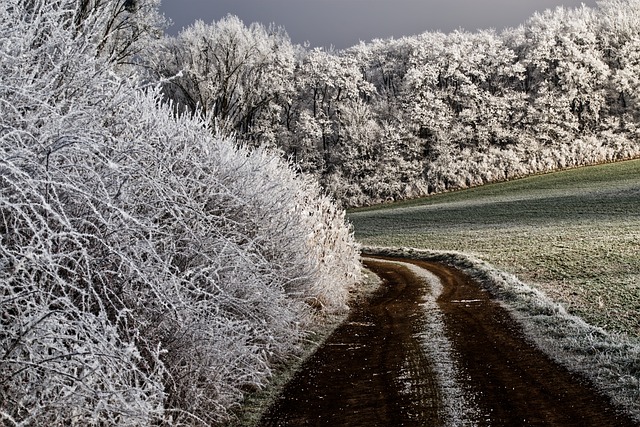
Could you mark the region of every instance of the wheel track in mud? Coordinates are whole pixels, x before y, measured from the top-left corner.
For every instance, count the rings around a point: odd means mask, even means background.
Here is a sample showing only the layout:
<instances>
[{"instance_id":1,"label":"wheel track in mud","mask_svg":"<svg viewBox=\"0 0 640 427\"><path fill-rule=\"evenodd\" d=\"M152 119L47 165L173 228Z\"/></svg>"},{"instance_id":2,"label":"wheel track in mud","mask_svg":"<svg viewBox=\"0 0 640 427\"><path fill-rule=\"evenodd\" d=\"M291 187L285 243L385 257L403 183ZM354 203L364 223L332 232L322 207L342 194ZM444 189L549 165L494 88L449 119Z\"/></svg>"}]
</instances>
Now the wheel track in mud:
<instances>
[{"instance_id":1,"label":"wheel track in mud","mask_svg":"<svg viewBox=\"0 0 640 427\"><path fill-rule=\"evenodd\" d=\"M416 286L408 269L387 268L387 263L374 263L380 267L375 269L385 283L366 302L353 308L348 318L305 363L286 387L281 397L262 419L262 426L412 426L437 425L441 415L440 394L432 367L416 336L425 319L420 306L421 297L426 292L424 283Z\"/></svg>"},{"instance_id":2,"label":"wheel track in mud","mask_svg":"<svg viewBox=\"0 0 640 427\"><path fill-rule=\"evenodd\" d=\"M397 259L365 260L366 265L383 279L383 284L371 298L353 309L349 317L303 365L275 403L264 415L260 426L430 426L447 425L512 426L639 426L632 419L620 413L585 380L557 365L525 339L521 329L504 308L476 283L457 270L435 263ZM410 263L435 274L441 281L443 290L437 301L445 326L445 334L451 345L453 362L457 369L455 381L462 387L464 396L457 396L473 405L473 418L452 424L451 414L447 414L434 363L418 338L427 318L421 305L430 289L427 283L398 262Z\"/></svg>"}]
</instances>

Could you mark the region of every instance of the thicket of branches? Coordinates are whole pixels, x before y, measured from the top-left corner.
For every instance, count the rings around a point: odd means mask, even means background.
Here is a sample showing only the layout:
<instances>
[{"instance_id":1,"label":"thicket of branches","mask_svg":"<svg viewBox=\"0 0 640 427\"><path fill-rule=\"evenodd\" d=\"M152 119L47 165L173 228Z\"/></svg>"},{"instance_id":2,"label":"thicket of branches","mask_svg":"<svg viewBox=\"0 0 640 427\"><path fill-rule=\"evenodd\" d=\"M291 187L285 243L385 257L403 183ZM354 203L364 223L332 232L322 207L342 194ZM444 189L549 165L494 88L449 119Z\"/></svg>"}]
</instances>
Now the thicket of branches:
<instances>
[{"instance_id":1,"label":"thicket of branches","mask_svg":"<svg viewBox=\"0 0 640 427\"><path fill-rule=\"evenodd\" d=\"M326 188L347 205L353 206L415 196L560 168L638 156L640 152L638 141L638 100L640 85L640 0L602 0L597 8L557 9L536 14L521 26L498 33L493 31L430 33L393 40L376 40L337 52L293 46L283 30L254 24L247 27L233 15L209 25L200 22L164 42L164 47L148 60L156 78L178 76L164 85L165 95L188 110L195 111L198 106L212 112L214 120L246 142L274 144L297 161L303 171L313 173Z\"/></svg>"},{"instance_id":2,"label":"thicket of branches","mask_svg":"<svg viewBox=\"0 0 640 427\"><path fill-rule=\"evenodd\" d=\"M260 387L268 379L272 363L295 354L302 336L317 310L345 310L348 288L360 277L358 251L343 215L313 180L300 175L277 154L265 148L248 149L213 134L204 115L174 115L175 109L161 102L160 88L141 84L147 79L138 73L139 54L154 44L162 21L155 12L158 1L7 0L0 3L0 337L0 424L9 426L72 425L210 425L226 418L228 409L239 402L246 387Z\"/></svg>"}]
</instances>

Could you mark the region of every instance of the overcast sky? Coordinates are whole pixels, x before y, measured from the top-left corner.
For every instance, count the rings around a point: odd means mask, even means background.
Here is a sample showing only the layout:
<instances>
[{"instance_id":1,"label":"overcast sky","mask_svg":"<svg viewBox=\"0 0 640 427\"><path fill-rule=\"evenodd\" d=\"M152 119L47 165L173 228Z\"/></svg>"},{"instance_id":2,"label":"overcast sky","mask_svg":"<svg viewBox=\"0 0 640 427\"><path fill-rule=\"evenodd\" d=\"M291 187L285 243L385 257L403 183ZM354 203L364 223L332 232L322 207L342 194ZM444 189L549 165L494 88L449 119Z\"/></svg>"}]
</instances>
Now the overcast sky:
<instances>
[{"instance_id":1,"label":"overcast sky","mask_svg":"<svg viewBox=\"0 0 640 427\"><path fill-rule=\"evenodd\" d=\"M302 44L307 41L314 47L319 46L327 47L331 45L339 49L353 46L362 40L367 42L375 38L398 37L417 34L427 31L438 31L449 32L459 28L474 31L479 29L494 28L499 31L505 28L518 26L535 12L562 5L569 7L578 7L581 3L594 8L597 0L399 0L162 0L162 12L175 23L167 32L173 35L199 18L209 24L229 14L237 15L245 24L260 22L266 25L273 23L284 27L294 43Z\"/></svg>"}]
</instances>

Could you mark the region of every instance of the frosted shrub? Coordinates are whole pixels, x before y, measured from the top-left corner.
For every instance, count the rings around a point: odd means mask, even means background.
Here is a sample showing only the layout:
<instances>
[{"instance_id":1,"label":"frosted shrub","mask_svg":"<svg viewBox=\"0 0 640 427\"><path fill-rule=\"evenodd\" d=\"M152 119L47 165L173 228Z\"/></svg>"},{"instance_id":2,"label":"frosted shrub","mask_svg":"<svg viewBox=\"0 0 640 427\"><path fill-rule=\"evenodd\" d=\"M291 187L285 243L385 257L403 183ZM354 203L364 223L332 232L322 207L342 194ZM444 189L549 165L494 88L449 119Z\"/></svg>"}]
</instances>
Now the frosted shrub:
<instances>
[{"instance_id":1,"label":"frosted shrub","mask_svg":"<svg viewBox=\"0 0 640 427\"><path fill-rule=\"evenodd\" d=\"M0 192L0 418L2 425L210 425L228 417L228 409L239 402L245 389L264 385L273 362L294 354L315 306L335 309L344 307L346 290L359 277L358 249L340 211L308 181L300 176L274 153L264 149L249 151L212 135L199 117L173 117L171 106L162 106L157 88L141 89L117 76L110 63L97 54L93 39L68 31L73 1L43 2L26 14L25 2L14 0L0 4L0 56Z\"/></svg>"},{"instance_id":2,"label":"frosted shrub","mask_svg":"<svg viewBox=\"0 0 640 427\"><path fill-rule=\"evenodd\" d=\"M335 286L342 283L353 284L361 280L361 270L358 263L353 261L359 259L359 248L354 242L351 230L345 226L345 212L337 207L328 196L318 196L320 192L318 185L308 179L302 201L304 204L303 217L306 221L306 228L310 231L307 235L305 252L311 262L314 273L313 280L309 281L303 295L314 306L319 305L329 311L342 311L346 307L349 286Z\"/></svg>"},{"instance_id":3,"label":"frosted shrub","mask_svg":"<svg viewBox=\"0 0 640 427\"><path fill-rule=\"evenodd\" d=\"M4 279L1 286L3 318L2 352L4 357L0 367L3 386L1 416L4 425L56 425L72 422L81 425L104 423L115 425L145 425L161 416L164 396L161 382L162 366L151 367L144 361L135 345L126 341L106 317L104 312L96 314L83 310L70 300L81 296L71 292L53 292L46 282L39 282L33 277L23 281L15 276L13 283L20 283L24 286L7 286ZM66 287L74 290L70 283ZM157 353L150 358L158 358Z\"/></svg>"}]
</instances>

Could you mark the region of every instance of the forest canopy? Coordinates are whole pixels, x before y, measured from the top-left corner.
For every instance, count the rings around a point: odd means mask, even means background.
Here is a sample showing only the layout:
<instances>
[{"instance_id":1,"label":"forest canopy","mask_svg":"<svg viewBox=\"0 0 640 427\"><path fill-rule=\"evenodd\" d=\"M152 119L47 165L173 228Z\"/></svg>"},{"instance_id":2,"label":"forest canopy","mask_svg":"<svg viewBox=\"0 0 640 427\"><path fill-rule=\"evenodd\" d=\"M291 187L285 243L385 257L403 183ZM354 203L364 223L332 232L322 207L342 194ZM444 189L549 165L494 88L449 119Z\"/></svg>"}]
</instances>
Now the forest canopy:
<instances>
[{"instance_id":1,"label":"forest canopy","mask_svg":"<svg viewBox=\"0 0 640 427\"><path fill-rule=\"evenodd\" d=\"M285 156L293 158L302 171L313 174L329 192L349 207L417 196L556 169L638 156L637 132L640 59L640 0L604 0L596 8L558 9L537 13L519 27L502 31L427 33L399 39L375 40L339 52L293 45L283 29L254 24L246 26L234 15L208 25L199 21L176 36L165 38L161 48L149 61L157 79L164 79L164 96L174 101L180 111L207 111L216 125L248 144L267 144L279 148Z\"/></svg>"}]
</instances>

